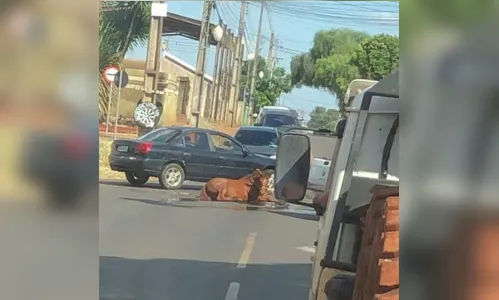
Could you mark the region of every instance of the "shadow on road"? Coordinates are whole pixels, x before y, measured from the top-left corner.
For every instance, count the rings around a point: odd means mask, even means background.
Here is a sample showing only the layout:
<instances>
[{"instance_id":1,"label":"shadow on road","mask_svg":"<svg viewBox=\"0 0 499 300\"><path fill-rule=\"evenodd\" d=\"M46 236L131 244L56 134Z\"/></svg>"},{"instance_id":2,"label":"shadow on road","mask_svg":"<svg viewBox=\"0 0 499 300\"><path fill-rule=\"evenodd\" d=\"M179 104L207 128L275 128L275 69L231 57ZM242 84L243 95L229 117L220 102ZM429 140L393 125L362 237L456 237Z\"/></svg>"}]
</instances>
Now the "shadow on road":
<instances>
[{"instance_id":1,"label":"shadow on road","mask_svg":"<svg viewBox=\"0 0 499 300\"><path fill-rule=\"evenodd\" d=\"M134 188L150 188L154 189L165 190L159 183L148 183L140 187L136 187L132 186L127 182L123 181L99 180L99 184L115 186ZM181 188L180 190L187 190L198 191L200 190L202 186L198 186L194 185L184 184Z\"/></svg>"},{"instance_id":2,"label":"shadow on road","mask_svg":"<svg viewBox=\"0 0 499 300\"><path fill-rule=\"evenodd\" d=\"M122 200L138 202L153 205L192 209L195 208L222 209L237 211L259 211L268 212L284 216L296 218L304 220L318 221L319 217L313 211L307 210L301 210L291 209L284 207L279 207L275 208L258 205L244 204L232 202L208 202L200 201L196 198L182 198L171 200L173 199L154 200L138 198L121 197Z\"/></svg>"},{"instance_id":3,"label":"shadow on road","mask_svg":"<svg viewBox=\"0 0 499 300\"><path fill-rule=\"evenodd\" d=\"M284 211L268 211L271 213L280 215L290 217L296 218L304 220L318 221L320 217L315 214L307 213L296 212Z\"/></svg>"},{"instance_id":4,"label":"shadow on road","mask_svg":"<svg viewBox=\"0 0 499 300\"><path fill-rule=\"evenodd\" d=\"M310 283L311 264L276 264L272 265L256 264L250 264L244 269L236 268L235 263L219 262L212 262L177 259L128 259L116 257L101 256L99 269L100 295L99 299L104 300L138 299L191 300L195 299L210 300L216 300L225 299L229 286L233 281L240 284L237 300L307 299Z\"/></svg>"}]
</instances>

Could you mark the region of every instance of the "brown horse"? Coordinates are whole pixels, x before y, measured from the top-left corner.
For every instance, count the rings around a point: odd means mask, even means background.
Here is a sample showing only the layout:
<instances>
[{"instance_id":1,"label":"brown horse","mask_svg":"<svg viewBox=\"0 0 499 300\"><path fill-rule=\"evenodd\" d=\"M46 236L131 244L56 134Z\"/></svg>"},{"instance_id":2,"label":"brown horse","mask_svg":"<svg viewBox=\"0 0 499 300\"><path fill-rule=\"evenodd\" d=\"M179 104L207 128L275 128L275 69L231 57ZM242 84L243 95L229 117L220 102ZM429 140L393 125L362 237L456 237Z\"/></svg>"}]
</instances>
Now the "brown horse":
<instances>
[{"instance_id":1,"label":"brown horse","mask_svg":"<svg viewBox=\"0 0 499 300\"><path fill-rule=\"evenodd\" d=\"M256 202L271 201L266 192L266 185L269 179L260 169L257 169L250 174L236 180L224 178L213 178L202 187L200 194L200 201L222 201L245 202Z\"/></svg>"}]
</instances>

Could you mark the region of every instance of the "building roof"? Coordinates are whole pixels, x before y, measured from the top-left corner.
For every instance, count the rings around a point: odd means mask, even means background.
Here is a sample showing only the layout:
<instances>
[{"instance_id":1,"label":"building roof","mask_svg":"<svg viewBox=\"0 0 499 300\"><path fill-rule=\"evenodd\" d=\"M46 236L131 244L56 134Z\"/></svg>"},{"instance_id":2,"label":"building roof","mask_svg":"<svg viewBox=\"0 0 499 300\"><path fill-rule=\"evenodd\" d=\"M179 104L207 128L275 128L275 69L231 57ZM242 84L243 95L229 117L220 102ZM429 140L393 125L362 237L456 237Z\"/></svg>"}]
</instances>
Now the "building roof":
<instances>
[{"instance_id":1,"label":"building roof","mask_svg":"<svg viewBox=\"0 0 499 300\"><path fill-rule=\"evenodd\" d=\"M189 64L181 59L170 53L165 51L164 54L164 58L179 66L184 68L192 73L195 73L195 67ZM146 64L145 60L129 59L125 59L124 62L125 67L130 69L145 70L145 66ZM206 80L212 83L213 81L213 77L207 74L205 74L205 80Z\"/></svg>"},{"instance_id":2,"label":"building roof","mask_svg":"<svg viewBox=\"0 0 499 300\"><path fill-rule=\"evenodd\" d=\"M166 58L187 69L194 73L196 72L196 68L193 66L184 61L170 53L166 51L162 53L164 53L165 57ZM211 82L213 82L213 77L205 73L205 79Z\"/></svg>"}]
</instances>

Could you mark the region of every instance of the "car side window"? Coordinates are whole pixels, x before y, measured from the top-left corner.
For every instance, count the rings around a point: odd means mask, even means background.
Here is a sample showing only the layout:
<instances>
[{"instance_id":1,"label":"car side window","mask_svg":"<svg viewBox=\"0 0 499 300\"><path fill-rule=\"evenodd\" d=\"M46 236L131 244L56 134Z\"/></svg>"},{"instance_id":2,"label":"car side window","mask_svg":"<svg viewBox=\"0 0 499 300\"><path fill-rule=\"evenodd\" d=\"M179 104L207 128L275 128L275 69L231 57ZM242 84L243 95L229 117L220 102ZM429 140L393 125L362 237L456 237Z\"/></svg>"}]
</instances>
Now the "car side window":
<instances>
[{"instance_id":1,"label":"car side window","mask_svg":"<svg viewBox=\"0 0 499 300\"><path fill-rule=\"evenodd\" d=\"M187 148L199 150L211 151L211 150L207 134L202 132L196 132L192 131L187 133L183 136L185 148Z\"/></svg>"},{"instance_id":2,"label":"car side window","mask_svg":"<svg viewBox=\"0 0 499 300\"><path fill-rule=\"evenodd\" d=\"M222 152L243 155L243 150L240 146L235 143L230 139L224 136L212 133L210 135L212 143L215 148L216 152Z\"/></svg>"},{"instance_id":3,"label":"car side window","mask_svg":"<svg viewBox=\"0 0 499 300\"><path fill-rule=\"evenodd\" d=\"M171 143L172 145L180 148L186 148L185 137L186 136L182 135L171 141Z\"/></svg>"}]
</instances>

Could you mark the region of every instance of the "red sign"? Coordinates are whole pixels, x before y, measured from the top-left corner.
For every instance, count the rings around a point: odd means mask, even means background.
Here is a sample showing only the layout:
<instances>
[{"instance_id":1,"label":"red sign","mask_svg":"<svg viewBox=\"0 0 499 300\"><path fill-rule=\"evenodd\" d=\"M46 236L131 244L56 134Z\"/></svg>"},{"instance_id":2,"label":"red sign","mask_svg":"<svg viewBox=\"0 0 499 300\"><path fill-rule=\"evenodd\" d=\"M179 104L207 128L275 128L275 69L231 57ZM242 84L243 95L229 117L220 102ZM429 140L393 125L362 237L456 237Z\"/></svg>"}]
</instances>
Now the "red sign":
<instances>
[{"instance_id":1,"label":"red sign","mask_svg":"<svg viewBox=\"0 0 499 300\"><path fill-rule=\"evenodd\" d=\"M115 66L107 66L103 71L103 78L106 82L110 84L113 83L115 75L120 71L119 67Z\"/></svg>"}]
</instances>

